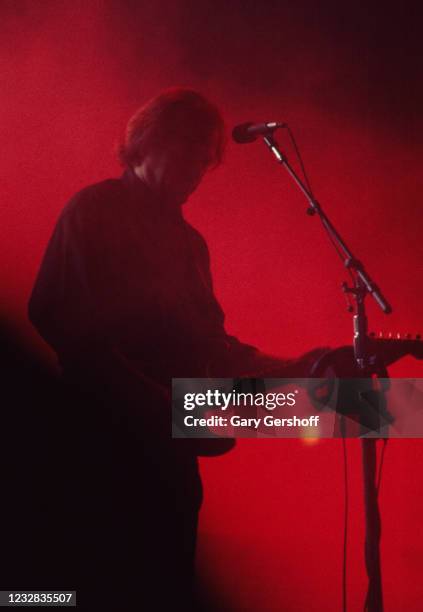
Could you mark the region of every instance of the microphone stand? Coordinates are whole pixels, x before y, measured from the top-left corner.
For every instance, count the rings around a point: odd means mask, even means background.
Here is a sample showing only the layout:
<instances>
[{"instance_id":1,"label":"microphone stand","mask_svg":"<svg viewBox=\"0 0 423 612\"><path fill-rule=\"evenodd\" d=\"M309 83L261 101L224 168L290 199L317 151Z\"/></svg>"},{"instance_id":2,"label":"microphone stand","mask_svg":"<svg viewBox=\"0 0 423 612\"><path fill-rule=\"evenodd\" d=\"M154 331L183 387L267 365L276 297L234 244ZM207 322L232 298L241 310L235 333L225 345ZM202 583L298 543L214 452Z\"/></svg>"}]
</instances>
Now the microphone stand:
<instances>
[{"instance_id":1,"label":"microphone stand","mask_svg":"<svg viewBox=\"0 0 423 612\"><path fill-rule=\"evenodd\" d=\"M262 137L265 143L278 162L285 168L306 198L309 205L307 212L310 216L318 215L331 240L344 257L344 265L352 272L354 279L354 287L348 287L344 285L343 290L351 294L355 303L355 313L353 317L353 336L354 358L361 377L370 377L378 371L368 351L367 320L365 308L365 299L368 294L372 296L383 312L387 314L392 312L391 306L385 298L379 288L367 272L363 264L355 258L350 250L323 210L321 206L290 165L286 157L273 137L273 130ZM369 580L369 584L366 605L368 612L383 612L383 599L380 562L380 546L381 522L378 504L378 493L376 481L376 466L377 462L376 445L377 438L362 438L362 452L364 495L366 522L365 551L366 568Z\"/></svg>"}]
</instances>

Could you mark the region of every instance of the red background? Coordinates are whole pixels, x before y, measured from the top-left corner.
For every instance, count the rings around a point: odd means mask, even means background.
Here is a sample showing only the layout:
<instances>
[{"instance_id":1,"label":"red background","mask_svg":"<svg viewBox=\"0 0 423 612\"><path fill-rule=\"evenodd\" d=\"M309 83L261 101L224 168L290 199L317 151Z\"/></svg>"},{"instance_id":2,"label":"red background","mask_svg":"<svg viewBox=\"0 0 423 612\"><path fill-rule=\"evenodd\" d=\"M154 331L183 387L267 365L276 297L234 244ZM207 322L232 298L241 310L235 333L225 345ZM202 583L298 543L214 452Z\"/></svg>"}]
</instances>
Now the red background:
<instances>
[{"instance_id":1,"label":"red background","mask_svg":"<svg viewBox=\"0 0 423 612\"><path fill-rule=\"evenodd\" d=\"M120 172L113 151L129 115L145 100L171 84L197 87L221 107L229 126L244 121L288 121L298 140L316 195L355 253L363 260L392 303L395 312L387 318L369 300L368 311L373 330L421 332L422 217L420 212L422 99L418 5L409 3L391 10L386 3L274 2L159 2L154 5L132 2L5 1L1 4L0 79L2 161L0 225L0 265L3 318L17 322L25 335L47 358L52 358L25 320L26 302L46 244L62 205L77 189ZM199 562L226 601L241 610L335 610L340 609L343 505L343 474L341 442L328 440L310 444L294 440L245 440L229 455L202 461L205 496L200 525ZM305 215L306 203L260 142L243 147L229 143L223 166L209 174L186 206L186 216L204 235L210 247L216 292L226 312L228 331L270 352L292 357L315 346L350 343L352 326L339 285L347 276L317 220ZM419 440L395 440L388 445L381 496L383 527L383 572L387 612L422 609L423 538L420 527L423 505L421 474L423 450ZM351 610L361 610L365 590L360 452L359 441L348 441L351 488L348 587ZM422 366L409 358L391 368L392 376L422 376ZM295 157L282 131L279 138L291 160Z\"/></svg>"}]
</instances>

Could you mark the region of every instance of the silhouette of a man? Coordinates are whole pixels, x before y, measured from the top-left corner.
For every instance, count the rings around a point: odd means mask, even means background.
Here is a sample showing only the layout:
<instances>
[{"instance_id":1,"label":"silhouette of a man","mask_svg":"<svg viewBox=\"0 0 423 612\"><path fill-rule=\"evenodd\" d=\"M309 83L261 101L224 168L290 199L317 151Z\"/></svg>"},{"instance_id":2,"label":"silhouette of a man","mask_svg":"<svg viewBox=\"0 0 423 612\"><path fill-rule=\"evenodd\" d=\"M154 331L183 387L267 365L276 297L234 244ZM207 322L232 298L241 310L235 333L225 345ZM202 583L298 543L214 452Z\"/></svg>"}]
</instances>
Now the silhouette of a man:
<instances>
[{"instance_id":1,"label":"silhouette of a man","mask_svg":"<svg viewBox=\"0 0 423 612\"><path fill-rule=\"evenodd\" d=\"M75 484L77 491L68 528L75 530L77 579L82 586L78 604L84 609L136 609L137 602L146 609L157 609L168 600L190 607L197 519L202 497L196 449L181 440L171 441L170 378L205 376L211 363L219 364L213 374L230 377L266 370L269 366L279 367L279 376L306 376L310 357L287 363L265 355L225 333L224 314L213 292L207 245L201 235L182 217L182 205L199 184L207 169L220 163L224 145L224 125L218 109L196 91L178 88L163 92L144 106L130 119L119 157L125 169L121 177L87 187L75 195L62 211L42 263L29 304L30 320L56 352L65 378L78 391L70 409L75 437Z\"/></svg>"}]
</instances>

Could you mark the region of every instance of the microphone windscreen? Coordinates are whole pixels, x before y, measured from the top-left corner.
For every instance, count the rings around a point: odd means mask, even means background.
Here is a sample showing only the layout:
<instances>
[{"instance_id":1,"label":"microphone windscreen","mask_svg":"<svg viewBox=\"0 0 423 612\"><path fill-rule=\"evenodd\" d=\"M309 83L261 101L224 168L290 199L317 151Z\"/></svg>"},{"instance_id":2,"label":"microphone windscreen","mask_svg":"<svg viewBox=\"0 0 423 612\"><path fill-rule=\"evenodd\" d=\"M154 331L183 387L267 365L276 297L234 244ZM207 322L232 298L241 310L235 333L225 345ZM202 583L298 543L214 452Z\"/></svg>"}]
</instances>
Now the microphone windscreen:
<instances>
[{"instance_id":1,"label":"microphone windscreen","mask_svg":"<svg viewBox=\"0 0 423 612\"><path fill-rule=\"evenodd\" d=\"M253 135L248 132L248 128L254 124L251 121L246 123L240 124L234 127L232 131L232 137L235 142L239 144L242 144L254 142L257 138L257 136Z\"/></svg>"}]
</instances>

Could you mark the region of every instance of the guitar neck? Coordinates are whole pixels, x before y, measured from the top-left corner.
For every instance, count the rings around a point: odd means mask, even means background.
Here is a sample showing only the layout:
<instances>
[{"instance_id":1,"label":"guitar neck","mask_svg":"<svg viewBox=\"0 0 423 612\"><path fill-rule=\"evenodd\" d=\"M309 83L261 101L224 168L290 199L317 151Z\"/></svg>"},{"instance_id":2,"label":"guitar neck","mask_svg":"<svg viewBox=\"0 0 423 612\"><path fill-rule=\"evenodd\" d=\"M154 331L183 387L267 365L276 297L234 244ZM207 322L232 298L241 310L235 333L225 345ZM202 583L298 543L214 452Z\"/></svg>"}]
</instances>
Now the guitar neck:
<instances>
[{"instance_id":1,"label":"guitar neck","mask_svg":"<svg viewBox=\"0 0 423 612\"><path fill-rule=\"evenodd\" d=\"M423 359L423 342L418 334L413 339L409 336L401 337L401 335L384 337L380 335L378 336L371 334L368 338L368 351L382 361L385 365L389 365L406 356L410 355L418 359Z\"/></svg>"}]
</instances>

